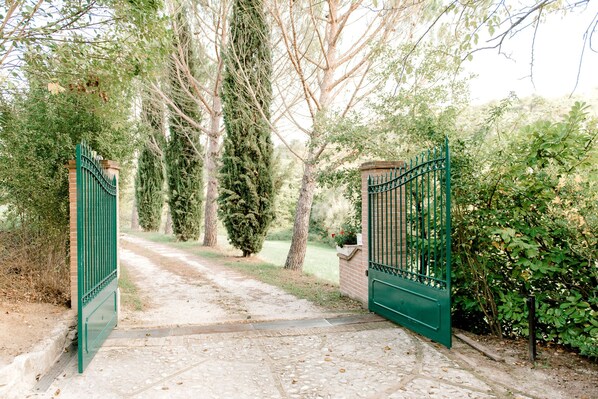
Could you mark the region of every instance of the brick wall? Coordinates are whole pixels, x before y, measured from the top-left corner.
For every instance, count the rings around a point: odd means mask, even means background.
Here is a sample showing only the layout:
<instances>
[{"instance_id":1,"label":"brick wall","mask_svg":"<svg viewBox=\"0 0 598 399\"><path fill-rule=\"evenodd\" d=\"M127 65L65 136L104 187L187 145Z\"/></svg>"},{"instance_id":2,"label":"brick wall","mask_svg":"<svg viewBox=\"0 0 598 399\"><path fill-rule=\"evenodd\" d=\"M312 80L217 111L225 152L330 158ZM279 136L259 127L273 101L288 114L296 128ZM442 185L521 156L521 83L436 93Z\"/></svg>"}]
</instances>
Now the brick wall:
<instances>
[{"instance_id":1,"label":"brick wall","mask_svg":"<svg viewBox=\"0 0 598 399\"><path fill-rule=\"evenodd\" d=\"M367 308L368 296L368 284L367 277L363 268L363 256L362 245L350 245L343 248L350 248L351 252L347 255L341 253L337 253L339 260L339 277L341 294L361 302Z\"/></svg>"},{"instance_id":2,"label":"brick wall","mask_svg":"<svg viewBox=\"0 0 598 399\"><path fill-rule=\"evenodd\" d=\"M78 287L77 272L77 201L76 178L76 160L71 160L68 165L69 173L69 210L70 218L69 222L70 238L70 288L71 308L77 311L78 307L77 298Z\"/></svg>"}]
</instances>

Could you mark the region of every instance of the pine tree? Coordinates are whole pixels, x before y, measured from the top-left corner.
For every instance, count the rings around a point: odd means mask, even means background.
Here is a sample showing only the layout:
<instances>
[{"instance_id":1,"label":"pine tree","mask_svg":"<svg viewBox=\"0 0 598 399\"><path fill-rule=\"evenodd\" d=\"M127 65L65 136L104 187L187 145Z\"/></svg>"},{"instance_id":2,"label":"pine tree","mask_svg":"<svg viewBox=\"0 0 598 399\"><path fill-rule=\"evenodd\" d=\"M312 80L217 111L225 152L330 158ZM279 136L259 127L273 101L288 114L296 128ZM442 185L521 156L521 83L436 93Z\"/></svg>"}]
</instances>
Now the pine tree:
<instances>
[{"instance_id":1,"label":"pine tree","mask_svg":"<svg viewBox=\"0 0 598 399\"><path fill-rule=\"evenodd\" d=\"M169 73L170 85L170 97L175 107L170 113L169 126L170 136L166 151L166 158L168 189L169 197L168 201L171 213L173 231L178 240L182 241L199 240L202 213L203 197L203 151L200 141L200 132L188 119L199 123L201 119L198 105L191 96L193 75L196 70L196 59L194 54L192 38L189 24L186 18L187 12L183 7L175 16L174 33L174 50ZM181 70L181 65L185 66L185 70Z\"/></svg>"},{"instance_id":2,"label":"pine tree","mask_svg":"<svg viewBox=\"0 0 598 399\"><path fill-rule=\"evenodd\" d=\"M243 256L248 256L261 250L268 228L273 218L273 205L274 199L272 162L273 148L270 136L269 119L272 94L271 81L272 65L269 32L262 0L234 0L228 47L226 50L223 89L223 109L226 132L222 161L219 202L219 213L227 230L230 243L235 247L243 251Z\"/></svg>"},{"instance_id":3,"label":"pine tree","mask_svg":"<svg viewBox=\"0 0 598 399\"><path fill-rule=\"evenodd\" d=\"M163 140L162 123L162 110L149 99L144 99L142 103L142 129L147 135L144 145L138 160L138 167L135 182L135 195L139 220L139 224L144 231L156 231L160 229L162 211L164 200L163 190L164 178L164 173L162 157Z\"/></svg>"}]
</instances>

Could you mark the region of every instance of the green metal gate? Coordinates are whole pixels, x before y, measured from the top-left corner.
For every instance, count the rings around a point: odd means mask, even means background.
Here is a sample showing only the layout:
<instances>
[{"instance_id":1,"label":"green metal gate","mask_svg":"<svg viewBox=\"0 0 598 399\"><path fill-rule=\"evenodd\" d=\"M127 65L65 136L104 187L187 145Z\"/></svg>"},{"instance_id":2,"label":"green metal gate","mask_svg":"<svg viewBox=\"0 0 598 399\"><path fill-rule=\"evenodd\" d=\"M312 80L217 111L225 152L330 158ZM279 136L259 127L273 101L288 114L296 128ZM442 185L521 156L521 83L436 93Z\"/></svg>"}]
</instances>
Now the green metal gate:
<instances>
[{"instance_id":1,"label":"green metal gate","mask_svg":"<svg viewBox=\"0 0 598 399\"><path fill-rule=\"evenodd\" d=\"M117 323L117 177L109 177L104 171L96 154L83 142L77 146L76 155L77 204L78 311L78 369L81 374Z\"/></svg>"},{"instance_id":2,"label":"green metal gate","mask_svg":"<svg viewBox=\"0 0 598 399\"><path fill-rule=\"evenodd\" d=\"M451 348L451 323L450 310L451 302L450 175L450 161L448 139L443 146L425 152L401 167L383 176L368 178L368 301L370 310Z\"/></svg>"}]
</instances>

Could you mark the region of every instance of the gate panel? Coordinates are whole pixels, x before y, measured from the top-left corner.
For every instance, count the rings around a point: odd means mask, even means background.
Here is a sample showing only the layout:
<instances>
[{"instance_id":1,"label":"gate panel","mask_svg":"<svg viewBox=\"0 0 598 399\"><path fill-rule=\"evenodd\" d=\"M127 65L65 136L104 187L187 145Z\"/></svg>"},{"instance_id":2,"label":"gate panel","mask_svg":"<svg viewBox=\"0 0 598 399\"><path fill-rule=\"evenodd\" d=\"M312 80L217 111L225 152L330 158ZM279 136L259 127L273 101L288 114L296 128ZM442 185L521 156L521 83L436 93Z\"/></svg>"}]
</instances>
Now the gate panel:
<instances>
[{"instance_id":1,"label":"gate panel","mask_svg":"<svg viewBox=\"0 0 598 399\"><path fill-rule=\"evenodd\" d=\"M422 154L403 166L385 175L368 178L368 305L370 310L451 348L450 291L450 160L447 140L444 146Z\"/></svg>"},{"instance_id":2,"label":"gate panel","mask_svg":"<svg viewBox=\"0 0 598 399\"><path fill-rule=\"evenodd\" d=\"M77 145L76 163L77 185L77 216L78 310L78 369L81 374L117 323L117 177L109 177L103 169L97 156L85 143Z\"/></svg>"}]
</instances>

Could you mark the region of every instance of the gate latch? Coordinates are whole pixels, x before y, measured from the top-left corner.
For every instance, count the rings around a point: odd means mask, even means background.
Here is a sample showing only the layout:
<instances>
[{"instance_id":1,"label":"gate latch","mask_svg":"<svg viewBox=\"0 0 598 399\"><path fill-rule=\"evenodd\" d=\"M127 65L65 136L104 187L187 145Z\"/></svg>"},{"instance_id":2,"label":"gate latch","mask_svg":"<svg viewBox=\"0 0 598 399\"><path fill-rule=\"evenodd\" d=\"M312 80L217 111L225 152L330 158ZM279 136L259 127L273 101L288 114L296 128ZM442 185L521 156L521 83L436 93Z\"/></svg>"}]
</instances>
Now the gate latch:
<instances>
[{"instance_id":1,"label":"gate latch","mask_svg":"<svg viewBox=\"0 0 598 399\"><path fill-rule=\"evenodd\" d=\"M366 268L365 273L366 278L368 275L368 271Z\"/></svg>"}]
</instances>

